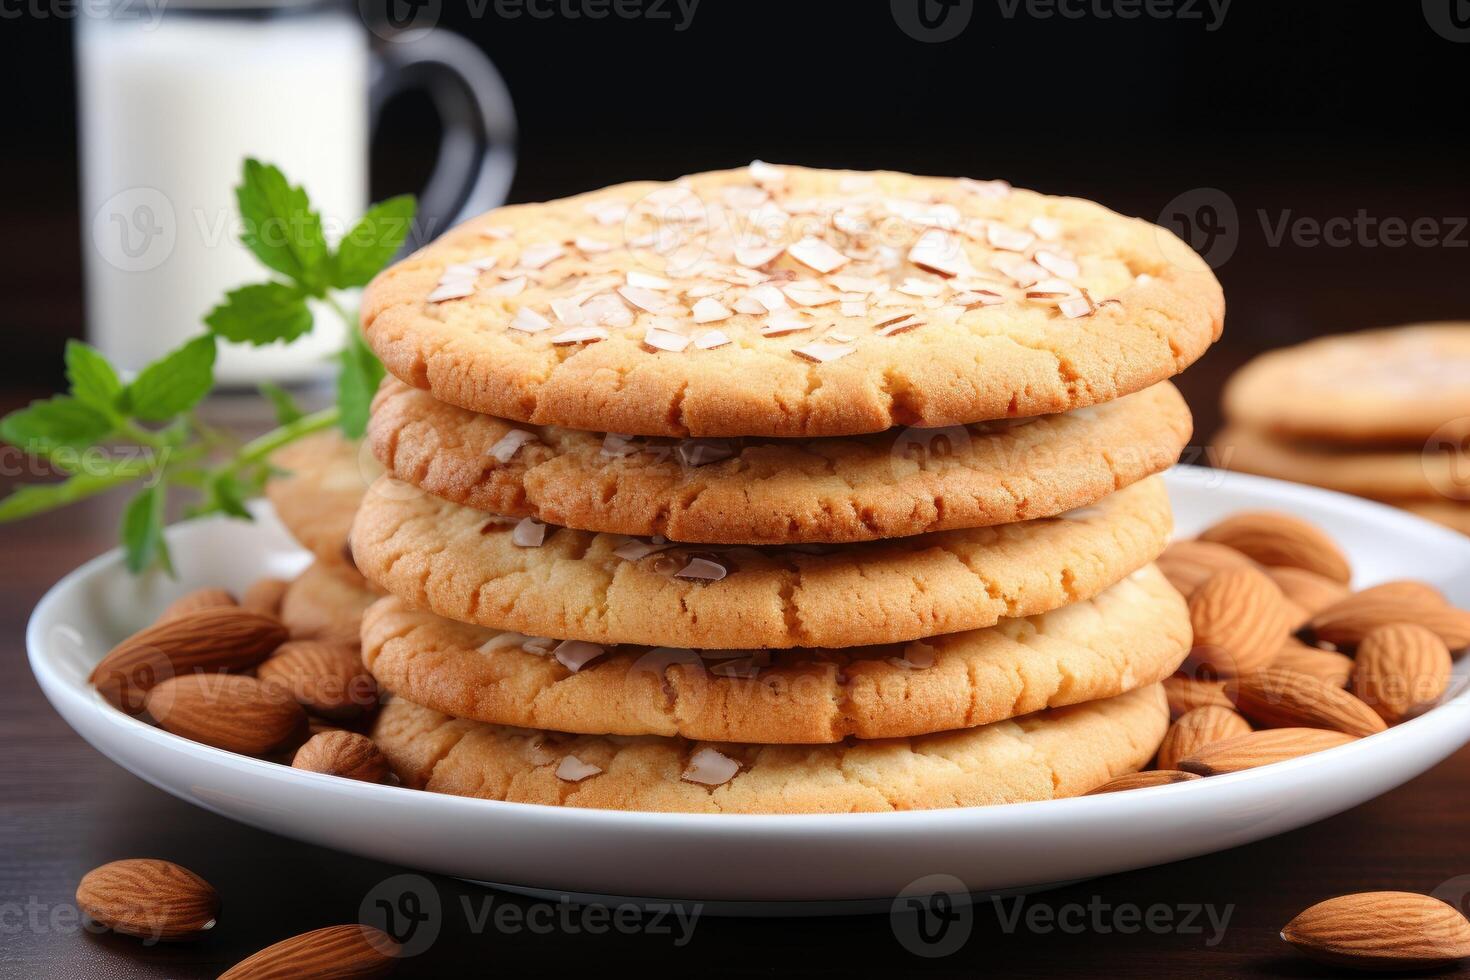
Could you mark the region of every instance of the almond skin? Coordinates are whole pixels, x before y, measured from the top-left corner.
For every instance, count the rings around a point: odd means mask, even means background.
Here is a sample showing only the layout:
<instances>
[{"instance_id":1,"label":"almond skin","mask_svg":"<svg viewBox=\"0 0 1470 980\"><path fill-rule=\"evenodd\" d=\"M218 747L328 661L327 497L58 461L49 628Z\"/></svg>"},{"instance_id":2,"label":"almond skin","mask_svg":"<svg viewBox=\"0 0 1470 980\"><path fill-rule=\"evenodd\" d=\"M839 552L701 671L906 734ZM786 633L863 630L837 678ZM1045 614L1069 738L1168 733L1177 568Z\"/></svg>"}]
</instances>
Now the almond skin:
<instances>
[{"instance_id":1,"label":"almond skin","mask_svg":"<svg viewBox=\"0 0 1470 980\"><path fill-rule=\"evenodd\" d=\"M287 580L276 578L263 578L257 580L248 587L241 598L241 606L269 616L279 616L282 601L290 584Z\"/></svg>"},{"instance_id":2,"label":"almond skin","mask_svg":"<svg viewBox=\"0 0 1470 980\"><path fill-rule=\"evenodd\" d=\"M1435 632L1416 624L1393 624L1377 628L1365 636L1357 651L1351 682L1354 693L1389 724L1395 724L1420 713L1435 703L1449 686L1453 661L1446 646Z\"/></svg>"},{"instance_id":3,"label":"almond skin","mask_svg":"<svg viewBox=\"0 0 1470 980\"><path fill-rule=\"evenodd\" d=\"M257 669L257 677L263 682L286 691L311 712L333 719L346 719L359 716L377 706L378 690L374 678L367 672L356 647L308 640L297 640L285 643Z\"/></svg>"},{"instance_id":4,"label":"almond skin","mask_svg":"<svg viewBox=\"0 0 1470 980\"><path fill-rule=\"evenodd\" d=\"M1201 585L1215 574L1228 568L1255 567L1255 563L1235 550L1220 544L1196 540L1179 540L1171 543L1156 560L1156 564L1175 588L1187 598Z\"/></svg>"},{"instance_id":5,"label":"almond skin","mask_svg":"<svg viewBox=\"0 0 1470 980\"><path fill-rule=\"evenodd\" d=\"M1416 623L1435 632L1453 653L1470 645L1470 613L1431 601L1424 597L1410 598L1365 590L1319 612L1308 622L1308 628L1318 639L1342 648L1355 648L1369 632L1382 626L1398 623Z\"/></svg>"},{"instance_id":6,"label":"almond skin","mask_svg":"<svg viewBox=\"0 0 1470 980\"><path fill-rule=\"evenodd\" d=\"M157 684L175 676L198 671L245 670L260 662L288 638L286 628L276 619L231 605L198 609L155 624L121 641L93 670L90 681L107 701L133 715L142 710L147 692Z\"/></svg>"},{"instance_id":7,"label":"almond skin","mask_svg":"<svg viewBox=\"0 0 1470 980\"><path fill-rule=\"evenodd\" d=\"M1137 789L1197 780L1200 776L1175 769L1169 770L1150 770L1120 775L1093 789L1083 795L1092 795Z\"/></svg>"},{"instance_id":8,"label":"almond skin","mask_svg":"<svg viewBox=\"0 0 1470 980\"><path fill-rule=\"evenodd\" d=\"M299 769L373 783L382 782L389 772L388 761L372 741L363 735L343 730L315 734L303 744L292 761L292 766Z\"/></svg>"},{"instance_id":9,"label":"almond skin","mask_svg":"<svg viewBox=\"0 0 1470 980\"><path fill-rule=\"evenodd\" d=\"M328 927L311 931L282 941L253 954L221 975L219 980L284 980L309 977L318 980L378 978L386 976L395 968L400 946L385 933L369 926L353 924Z\"/></svg>"},{"instance_id":10,"label":"almond skin","mask_svg":"<svg viewBox=\"0 0 1470 980\"><path fill-rule=\"evenodd\" d=\"M1281 934L1283 939L1314 959L1334 965L1367 970L1399 971L1424 970L1447 966L1470 956L1470 923L1456 908L1436 898L1408 892L1368 892L1334 897L1304 910L1287 924Z\"/></svg>"},{"instance_id":11,"label":"almond skin","mask_svg":"<svg viewBox=\"0 0 1470 980\"><path fill-rule=\"evenodd\" d=\"M1279 668L1270 668L1239 678L1235 684L1236 702L1240 713L1257 725L1266 728L1307 728L1328 729L1360 737L1383 731L1387 727L1383 719L1363 701L1347 691L1310 676Z\"/></svg>"},{"instance_id":12,"label":"almond skin","mask_svg":"<svg viewBox=\"0 0 1470 980\"><path fill-rule=\"evenodd\" d=\"M1449 604L1446 598L1438 588L1426 582L1415 580L1404 579L1385 582L1359 591L1357 595L1445 606Z\"/></svg>"},{"instance_id":13,"label":"almond skin","mask_svg":"<svg viewBox=\"0 0 1470 980\"><path fill-rule=\"evenodd\" d=\"M1163 682L1171 717L1176 719L1192 709L1214 704L1233 711L1234 705L1227 694L1225 681L1198 679L1180 674L1167 677Z\"/></svg>"},{"instance_id":14,"label":"almond skin","mask_svg":"<svg viewBox=\"0 0 1470 980\"><path fill-rule=\"evenodd\" d=\"M1189 660L1204 672L1219 677L1229 677L1252 672L1266 666L1273 660L1290 628L1292 615L1278 588L1264 573L1253 568L1231 568L1216 574L1197 589L1189 601L1189 611L1194 634L1194 643Z\"/></svg>"},{"instance_id":15,"label":"almond skin","mask_svg":"<svg viewBox=\"0 0 1470 980\"><path fill-rule=\"evenodd\" d=\"M289 698L248 676L227 674L193 674L173 678L154 687L148 694L146 704L148 712L164 730L200 743L246 755L261 757L306 729L306 717L302 708Z\"/></svg>"},{"instance_id":16,"label":"almond skin","mask_svg":"<svg viewBox=\"0 0 1470 980\"><path fill-rule=\"evenodd\" d=\"M1194 755L1180 761L1179 769L1203 776L1223 775L1284 761L1333 748L1355 741L1356 737L1340 732L1306 728L1282 728L1259 731L1216 742Z\"/></svg>"},{"instance_id":17,"label":"almond skin","mask_svg":"<svg viewBox=\"0 0 1470 980\"><path fill-rule=\"evenodd\" d=\"M1310 616L1348 596L1350 592L1346 585L1309 570L1286 566L1266 568L1266 573L1281 590L1284 596L1301 608Z\"/></svg>"},{"instance_id":18,"label":"almond skin","mask_svg":"<svg viewBox=\"0 0 1470 980\"><path fill-rule=\"evenodd\" d=\"M1207 746L1222 740L1250 733L1252 727L1242 716L1233 710L1215 705L1210 705L1189 710L1170 726L1158 750L1156 767L1161 770L1177 770L1179 761L1196 754Z\"/></svg>"},{"instance_id":19,"label":"almond skin","mask_svg":"<svg viewBox=\"0 0 1470 980\"><path fill-rule=\"evenodd\" d=\"M1271 511L1255 511L1236 514L1201 533L1198 540L1222 544L1235 550L1262 565L1272 567L1283 566L1309 570L1341 584L1351 580L1351 569L1347 557L1330 537L1312 524L1288 514Z\"/></svg>"},{"instance_id":20,"label":"almond skin","mask_svg":"<svg viewBox=\"0 0 1470 980\"><path fill-rule=\"evenodd\" d=\"M90 919L116 932L155 941L175 941L193 938L211 929L216 923L220 905L217 893L204 879L179 865L159 859L128 859L108 863L90 871L80 880L76 893L77 905Z\"/></svg>"},{"instance_id":21,"label":"almond skin","mask_svg":"<svg viewBox=\"0 0 1470 980\"><path fill-rule=\"evenodd\" d=\"M1269 666L1308 675L1335 687L1347 688L1354 666L1353 659L1343 654L1306 645L1292 637L1288 639Z\"/></svg>"},{"instance_id":22,"label":"almond skin","mask_svg":"<svg viewBox=\"0 0 1470 980\"><path fill-rule=\"evenodd\" d=\"M188 593L175 600L161 613L156 622L163 622L201 609L239 606L233 595L224 589L211 587L198 589Z\"/></svg>"}]
</instances>

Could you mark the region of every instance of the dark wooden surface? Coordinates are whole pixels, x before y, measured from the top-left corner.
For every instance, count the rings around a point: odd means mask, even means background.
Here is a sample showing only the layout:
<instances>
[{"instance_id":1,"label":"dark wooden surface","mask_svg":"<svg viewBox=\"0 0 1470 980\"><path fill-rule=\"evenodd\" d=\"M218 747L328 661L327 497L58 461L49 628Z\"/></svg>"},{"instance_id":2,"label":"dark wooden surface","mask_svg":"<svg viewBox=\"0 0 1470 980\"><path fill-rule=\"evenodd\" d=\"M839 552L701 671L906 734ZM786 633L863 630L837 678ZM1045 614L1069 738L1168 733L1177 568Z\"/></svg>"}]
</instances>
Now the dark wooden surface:
<instances>
[{"instance_id":1,"label":"dark wooden surface","mask_svg":"<svg viewBox=\"0 0 1470 980\"><path fill-rule=\"evenodd\" d=\"M815 975L887 974L1029 976L1328 976L1287 948L1276 933L1295 912L1329 895L1368 889L1433 890L1470 871L1470 839L1464 832L1464 805L1470 797L1470 752L1462 752L1431 772L1356 810L1272 840L1190 861L1085 882L1025 899L1020 926L1007 927L1016 906L979 905L968 940L950 956L917 957L900 942L887 915L771 920L698 918L688 941L654 928L596 933L598 912L557 908L435 876L419 887L438 896L437 937L425 951L401 964L398 976L413 977L603 970L778 976L796 970ZM0 737L8 752L0 782L0 976L20 978L125 977L211 977L257 948L309 928L354 920L368 893L407 869L369 862L256 831L180 802L119 769L75 736L45 702L26 666L22 631L31 607L49 585L81 561L111 546L118 500L104 499L4 529L0 584ZM147 948L126 937L93 934L79 927L72 901L77 879L97 863L138 855L176 860L208 878L223 895L224 910L218 930L198 944ZM1212 426L1213 389L1238 358L1222 348L1184 384L1206 428ZM1129 930L1143 913L1201 927ZM539 925L497 928L494 916L525 916ZM1229 920L1218 937L1208 916ZM487 904L493 913L488 925L478 926ZM1047 927L1053 913L1066 924Z\"/></svg>"}]
</instances>

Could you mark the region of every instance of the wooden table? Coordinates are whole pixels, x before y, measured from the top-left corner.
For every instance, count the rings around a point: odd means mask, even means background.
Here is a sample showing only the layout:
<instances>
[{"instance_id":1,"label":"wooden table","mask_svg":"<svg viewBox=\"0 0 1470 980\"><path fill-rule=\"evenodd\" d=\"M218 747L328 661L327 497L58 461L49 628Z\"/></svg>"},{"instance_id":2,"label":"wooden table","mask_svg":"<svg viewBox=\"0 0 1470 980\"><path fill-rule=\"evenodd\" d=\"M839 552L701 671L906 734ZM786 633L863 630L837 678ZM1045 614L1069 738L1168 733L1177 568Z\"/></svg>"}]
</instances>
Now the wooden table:
<instances>
[{"instance_id":1,"label":"wooden table","mask_svg":"<svg viewBox=\"0 0 1470 980\"><path fill-rule=\"evenodd\" d=\"M437 940L401 965L398 976L413 977L612 970L773 976L795 971L827 977L860 974L1043 977L1068 974L1156 978L1178 976L1330 976L1297 956L1276 933L1299 910L1331 894L1370 889L1429 891L1470 871L1470 837L1464 833L1463 805L1470 796L1470 752L1464 752L1391 794L1328 821L1253 845L1177 864L1089 881L1022 900L976 907L969 939L948 957L920 958L899 943L888 915L768 920L700 918L683 944L677 931L617 930L600 911L555 907L431 875L423 886L438 896ZM356 920L360 904L382 882L409 870L358 859L253 830L182 803L121 770L75 736L46 703L24 662L23 629L30 609L47 587L78 563L112 546L118 500L104 499L0 530L4 543L0 582L0 738L11 749L0 778L0 976L17 978L132 977L210 977L262 946L309 928ZM72 901L77 878L96 864L136 855L173 859L203 874L224 896L221 924L206 941L147 949L129 938L81 930ZM1226 355L1184 387L1207 390L1235 358ZM1151 915L1154 922L1193 923L1193 928L1138 929ZM1209 912L1229 920L1221 936L1210 924Z\"/></svg>"}]
</instances>

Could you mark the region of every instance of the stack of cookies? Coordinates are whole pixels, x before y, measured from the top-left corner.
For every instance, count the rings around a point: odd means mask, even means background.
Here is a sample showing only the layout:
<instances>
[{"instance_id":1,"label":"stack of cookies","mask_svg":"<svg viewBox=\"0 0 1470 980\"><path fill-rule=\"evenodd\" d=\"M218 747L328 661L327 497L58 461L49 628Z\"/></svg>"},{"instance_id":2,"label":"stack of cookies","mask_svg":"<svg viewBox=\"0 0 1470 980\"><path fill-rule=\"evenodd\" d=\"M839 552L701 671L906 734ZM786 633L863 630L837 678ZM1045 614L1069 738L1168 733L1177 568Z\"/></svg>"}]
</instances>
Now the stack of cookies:
<instances>
[{"instance_id":1,"label":"stack of cookies","mask_svg":"<svg viewBox=\"0 0 1470 980\"><path fill-rule=\"evenodd\" d=\"M1470 323L1436 323L1331 336L1264 354L1242 368L1227 385L1223 406L1229 425L1214 441L1215 462L1222 467L1319 486L1386 502L1470 534Z\"/></svg>"},{"instance_id":2,"label":"stack of cookies","mask_svg":"<svg viewBox=\"0 0 1470 980\"><path fill-rule=\"evenodd\" d=\"M405 785L499 800L640 810L724 812L832 812L974 805L1077 795L1150 761L1169 721L1160 681L1176 670L1191 644L1186 605L1153 565L1171 533L1170 505L1157 473L1173 462L1190 435L1190 413L1169 381L1220 334L1224 301L1209 268L1170 233L1085 201L1047 197L997 183L755 165L746 169L617 187L553 203L502 208L462 226L379 276L363 298L364 335L391 373L374 402L368 445L386 471L365 494L351 531L351 557L368 583L388 594L368 607L360 629L364 662L391 697L372 733Z\"/></svg>"}]
</instances>

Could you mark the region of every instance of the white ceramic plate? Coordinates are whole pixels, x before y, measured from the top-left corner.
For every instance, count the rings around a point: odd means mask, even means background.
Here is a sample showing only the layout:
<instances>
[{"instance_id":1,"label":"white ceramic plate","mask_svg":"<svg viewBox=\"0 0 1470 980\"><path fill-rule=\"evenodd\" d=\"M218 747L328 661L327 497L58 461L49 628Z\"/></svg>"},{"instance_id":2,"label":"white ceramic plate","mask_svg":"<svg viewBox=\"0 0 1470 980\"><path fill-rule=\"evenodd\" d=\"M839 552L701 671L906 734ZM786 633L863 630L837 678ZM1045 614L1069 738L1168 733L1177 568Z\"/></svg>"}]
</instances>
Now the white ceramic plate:
<instances>
[{"instance_id":1,"label":"white ceramic plate","mask_svg":"<svg viewBox=\"0 0 1470 980\"><path fill-rule=\"evenodd\" d=\"M1445 703L1415 720L1339 749L1261 769L1173 786L1092 797L991 807L879 814L785 816L673 815L570 809L459 798L337 779L234 755L173 736L110 708L87 685L88 672L117 639L146 624L173 596L206 583L240 589L261 574L293 574L306 560L267 514L258 525L212 519L178 527L169 537L181 580L132 580L115 551L88 563L58 582L35 609L27 636L32 668L52 704L83 737L115 762L169 793L244 823L308 842L406 866L538 892L654 897L722 903L724 911L801 910L801 905L885 901L926 875L952 875L974 892L1024 888L1168 862L1257 840L1336 814L1410 780L1470 740L1470 658L1461 661ZM1180 466L1168 476L1180 533L1187 534L1242 508L1274 508L1295 512L1320 524L1350 552L1360 586L1403 576L1432 580L1460 606L1470 606L1470 539L1391 508L1351 497L1272 480Z\"/></svg>"}]
</instances>

